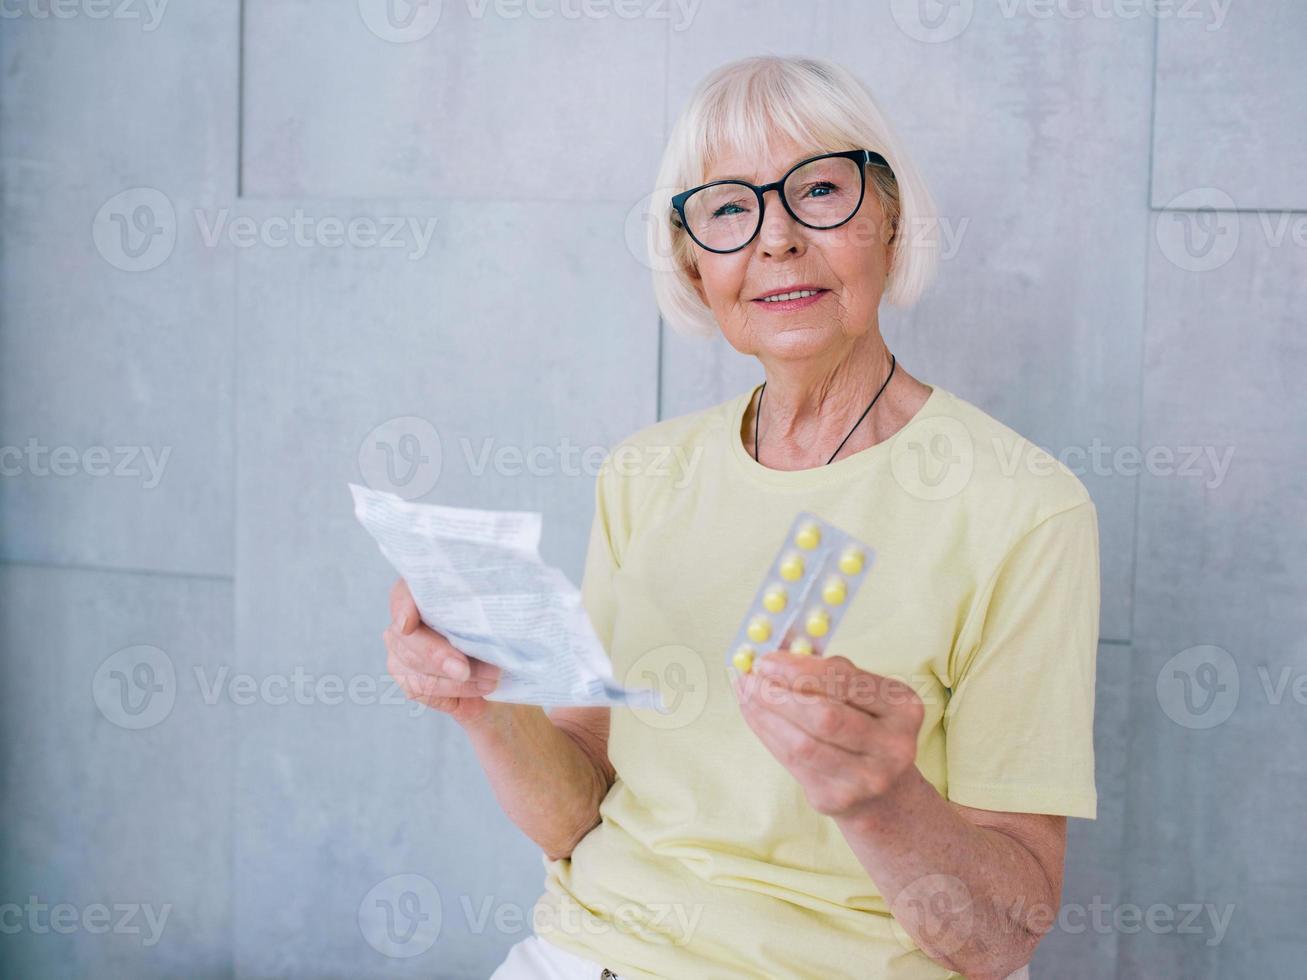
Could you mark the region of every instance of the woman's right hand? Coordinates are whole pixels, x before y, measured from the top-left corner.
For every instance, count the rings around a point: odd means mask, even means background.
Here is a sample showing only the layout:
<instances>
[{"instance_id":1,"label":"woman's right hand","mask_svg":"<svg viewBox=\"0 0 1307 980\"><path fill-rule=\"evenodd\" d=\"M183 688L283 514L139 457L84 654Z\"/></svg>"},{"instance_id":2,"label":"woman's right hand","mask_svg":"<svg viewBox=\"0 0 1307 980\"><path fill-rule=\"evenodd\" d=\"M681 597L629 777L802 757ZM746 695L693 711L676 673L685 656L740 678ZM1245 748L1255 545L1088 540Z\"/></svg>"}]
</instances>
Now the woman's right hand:
<instances>
[{"instance_id":1,"label":"woman's right hand","mask_svg":"<svg viewBox=\"0 0 1307 980\"><path fill-rule=\"evenodd\" d=\"M476 721L486 714L496 702L487 701L484 696L496 688L501 670L496 666L469 656L453 646L445 636L423 624L407 583L400 577L392 588L390 599L391 624L382 633L388 652L387 667L408 698L450 715L461 725Z\"/></svg>"}]
</instances>

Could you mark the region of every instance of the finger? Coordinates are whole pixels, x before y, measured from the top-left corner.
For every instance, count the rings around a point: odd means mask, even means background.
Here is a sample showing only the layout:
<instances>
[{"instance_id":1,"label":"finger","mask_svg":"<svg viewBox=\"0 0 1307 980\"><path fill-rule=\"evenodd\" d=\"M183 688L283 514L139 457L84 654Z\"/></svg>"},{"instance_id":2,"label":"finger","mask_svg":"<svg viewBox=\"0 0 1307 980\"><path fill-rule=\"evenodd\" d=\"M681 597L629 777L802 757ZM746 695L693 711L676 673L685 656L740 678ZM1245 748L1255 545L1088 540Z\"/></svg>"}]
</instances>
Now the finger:
<instances>
[{"instance_id":1,"label":"finger","mask_svg":"<svg viewBox=\"0 0 1307 980\"><path fill-rule=\"evenodd\" d=\"M868 760L862 755L813 737L790 719L753 701L748 706L745 712L746 721L775 757L789 767L797 767L809 771L815 778L836 780L844 782L867 765Z\"/></svg>"},{"instance_id":2,"label":"finger","mask_svg":"<svg viewBox=\"0 0 1307 980\"><path fill-rule=\"evenodd\" d=\"M412 670L437 676L444 676L473 683L490 680L496 687L503 671L497 666L473 657L469 657L450 645L442 635L423 627L416 632L405 636L398 635L391 626L383 632L383 639L389 647L393 644L401 658ZM448 655L439 649L434 652L423 645L426 641L425 633L434 636L448 651ZM464 678L457 666L460 662L467 665L469 673Z\"/></svg>"},{"instance_id":3,"label":"finger","mask_svg":"<svg viewBox=\"0 0 1307 980\"><path fill-rule=\"evenodd\" d=\"M760 710L773 712L785 718L811 736L854 752L861 752L887 733L882 720L845 701L790 688L763 677L749 696L750 704Z\"/></svg>"},{"instance_id":4,"label":"finger","mask_svg":"<svg viewBox=\"0 0 1307 980\"><path fill-rule=\"evenodd\" d=\"M916 728L908 730L890 719L870 714L848 703L789 688L765 676L750 677L737 689L747 721L752 716L761 725L772 725L772 717L782 719L804 736L839 748L856 760L855 768L861 771L896 771L902 768L904 758L916 758Z\"/></svg>"},{"instance_id":5,"label":"finger","mask_svg":"<svg viewBox=\"0 0 1307 980\"><path fill-rule=\"evenodd\" d=\"M421 626L406 635L398 634L393 625L387 628L408 653L406 659L415 669L460 680L466 680L472 678L472 667L469 659L463 652L452 646L444 636L426 626Z\"/></svg>"},{"instance_id":6,"label":"finger","mask_svg":"<svg viewBox=\"0 0 1307 980\"><path fill-rule=\"evenodd\" d=\"M897 729L914 730L920 725L923 716L921 700L911 686L895 678L880 675L860 668L843 656L817 657L778 651L760 658L754 669L761 674L796 690L844 701L874 716L890 719Z\"/></svg>"},{"instance_id":7,"label":"finger","mask_svg":"<svg viewBox=\"0 0 1307 980\"><path fill-rule=\"evenodd\" d=\"M393 584L390 596L390 610L392 622L399 634L406 634L415 628L420 622L420 616L406 581L401 577Z\"/></svg>"},{"instance_id":8,"label":"finger","mask_svg":"<svg viewBox=\"0 0 1307 980\"><path fill-rule=\"evenodd\" d=\"M483 697L494 690L497 685L497 679L483 676L466 682L443 676L430 674L411 668L402 658L397 650L393 649L388 654L387 669L411 698L451 697L456 698Z\"/></svg>"}]
</instances>

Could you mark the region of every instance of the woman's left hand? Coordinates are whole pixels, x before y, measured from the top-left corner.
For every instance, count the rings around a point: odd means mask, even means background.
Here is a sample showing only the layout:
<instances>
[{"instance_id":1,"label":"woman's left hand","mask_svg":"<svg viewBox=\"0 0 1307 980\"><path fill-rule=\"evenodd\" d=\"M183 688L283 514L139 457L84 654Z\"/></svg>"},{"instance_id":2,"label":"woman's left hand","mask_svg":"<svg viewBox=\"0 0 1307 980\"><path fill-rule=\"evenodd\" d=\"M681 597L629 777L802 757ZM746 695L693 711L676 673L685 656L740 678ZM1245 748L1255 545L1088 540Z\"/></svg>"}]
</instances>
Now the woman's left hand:
<instances>
[{"instance_id":1,"label":"woman's left hand","mask_svg":"<svg viewBox=\"0 0 1307 980\"><path fill-rule=\"evenodd\" d=\"M775 758L795 776L815 810L835 818L853 818L868 812L895 789L915 767L918 734L924 715L922 700L908 684L860 669L843 656L822 657L777 651L757 658L750 673L738 676L733 683L745 720Z\"/></svg>"}]
</instances>

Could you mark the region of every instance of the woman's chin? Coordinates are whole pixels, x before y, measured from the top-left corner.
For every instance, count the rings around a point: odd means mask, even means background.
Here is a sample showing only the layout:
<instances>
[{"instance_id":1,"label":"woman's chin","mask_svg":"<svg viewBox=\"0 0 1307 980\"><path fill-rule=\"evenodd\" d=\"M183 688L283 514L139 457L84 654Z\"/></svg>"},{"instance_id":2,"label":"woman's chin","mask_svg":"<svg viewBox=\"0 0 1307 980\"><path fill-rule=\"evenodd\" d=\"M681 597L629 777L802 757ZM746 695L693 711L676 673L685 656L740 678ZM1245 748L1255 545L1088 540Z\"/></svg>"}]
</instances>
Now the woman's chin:
<instances>
[{"instance_id":1,"label":"woman's chin","mask_svg":"<svg viewBox=\"0 0 1307 980\"><path fill-rule=\"evenodd\" d=\"M800 358L814 355L830 348L841 335L840 331L828 322L816 323L797 320L793 322L778 323L759 333L759 349L779 358Z\"/></svg>"}]
</instances>

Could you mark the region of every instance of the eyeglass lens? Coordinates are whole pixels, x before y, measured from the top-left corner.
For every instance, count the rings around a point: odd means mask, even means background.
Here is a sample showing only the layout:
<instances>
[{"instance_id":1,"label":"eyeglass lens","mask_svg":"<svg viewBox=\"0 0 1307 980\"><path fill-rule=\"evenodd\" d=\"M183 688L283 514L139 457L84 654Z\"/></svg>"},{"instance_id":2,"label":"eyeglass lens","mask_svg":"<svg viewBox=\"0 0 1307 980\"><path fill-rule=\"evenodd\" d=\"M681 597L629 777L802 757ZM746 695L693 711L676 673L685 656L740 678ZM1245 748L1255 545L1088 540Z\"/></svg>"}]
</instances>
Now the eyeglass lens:
<instances>
[{"instance_id":1,"label":"eyeglass lens","mask_svg":"<svg viewBox=\"0 0 1307 980\"><path fill-rule=\"evenodd\" d=\"M846 158L819 158L790 173L781 189L791 209L801 222L818 229L835 226L850 218L859 205L863 179L860 162ZM685 202L684 209L689 230L700 243L711 249L728 250L741 247L751 239L760 225L758 198L749 186L741 183L729 182L709 186L691 195Z\"/></svg>"}]
</instances>

